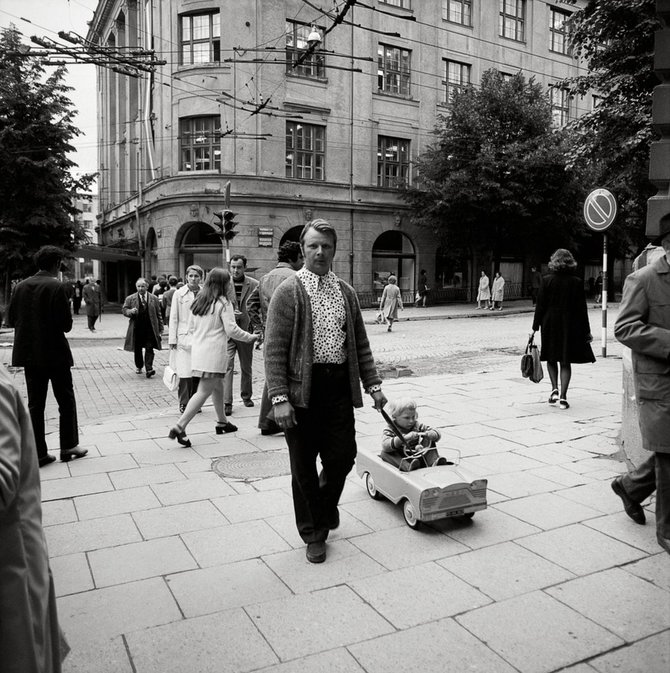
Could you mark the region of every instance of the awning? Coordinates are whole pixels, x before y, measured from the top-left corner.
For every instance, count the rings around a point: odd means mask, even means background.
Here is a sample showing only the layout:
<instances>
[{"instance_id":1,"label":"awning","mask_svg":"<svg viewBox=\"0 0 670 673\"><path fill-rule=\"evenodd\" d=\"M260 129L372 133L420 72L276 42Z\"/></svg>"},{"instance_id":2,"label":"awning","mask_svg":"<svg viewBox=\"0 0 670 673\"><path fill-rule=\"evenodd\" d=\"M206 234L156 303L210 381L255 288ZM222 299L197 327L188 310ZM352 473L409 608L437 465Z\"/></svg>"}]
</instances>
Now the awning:
<instances>
[{"instance_id":1,"label":"awning","mask_svg":"<svg viewBox=\"0 0 670 673\"><path fill-rule=\"evenodd\" d=\"M80 247L73 253L75 257L81 257L88 260L111 261L140 261L139 248L130 248L126 249L122 248L93 244L88 244Z\"/></svg>"}]
</instances>

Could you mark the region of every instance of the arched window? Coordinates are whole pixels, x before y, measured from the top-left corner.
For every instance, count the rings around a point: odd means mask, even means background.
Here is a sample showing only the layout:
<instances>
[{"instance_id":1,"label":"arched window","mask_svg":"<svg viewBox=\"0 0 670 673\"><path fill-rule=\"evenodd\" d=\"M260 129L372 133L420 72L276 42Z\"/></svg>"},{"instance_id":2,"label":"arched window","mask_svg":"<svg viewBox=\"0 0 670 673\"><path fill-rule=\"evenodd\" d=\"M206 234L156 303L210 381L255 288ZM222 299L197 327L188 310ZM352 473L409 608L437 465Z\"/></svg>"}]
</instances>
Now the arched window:
<instances>
[{"instance_id":1,"label":"arched window","mask_svg":"<svg viewBox=\"0 0 670 673\"><path fill-rule=\"evenodd\" d=\"M184 275L186 267L195 264L201 266L206 272L216 266L221 266L223 261L223 251L221 240L213 228L209 224L202 222L185 223L179 250L179 261L180 275Z\"/></svg>"},{"instance_id":2,"label":"arched window","mask_svg":"<svg viewBox=\"0 0 670 673\"><path fill-rule=\"evenodd\" d=\"M388 276L392 274L397 277L399 288L403 291L414 291L416 255L414 247L410 239L402 231L390 230L380 235L375 241L372 251L372 289L379 295L387 282Z\"/></svg>"}]
</instances>

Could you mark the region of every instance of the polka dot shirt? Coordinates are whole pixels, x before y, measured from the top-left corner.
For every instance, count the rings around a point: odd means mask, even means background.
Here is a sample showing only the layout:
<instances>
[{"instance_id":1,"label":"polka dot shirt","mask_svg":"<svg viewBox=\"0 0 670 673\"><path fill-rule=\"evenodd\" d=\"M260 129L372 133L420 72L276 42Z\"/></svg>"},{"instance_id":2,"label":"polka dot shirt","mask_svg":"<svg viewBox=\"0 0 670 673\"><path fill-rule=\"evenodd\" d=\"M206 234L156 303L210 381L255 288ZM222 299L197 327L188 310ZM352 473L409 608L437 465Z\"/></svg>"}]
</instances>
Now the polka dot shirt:
<instances>
[{"instance_id":1,"label":"polka dot shirt","mask_svg":"<svg viewBox=\"0 0 670 673\"><path fill-rule=\"evenodd\" d=\"M344 300L337 276L331 270L322 277L303 268L296 273L310 298L313 322L313 363L332 364L341 364L347 360L346 341L346 313Z\"/></svg>"}]
</instances>

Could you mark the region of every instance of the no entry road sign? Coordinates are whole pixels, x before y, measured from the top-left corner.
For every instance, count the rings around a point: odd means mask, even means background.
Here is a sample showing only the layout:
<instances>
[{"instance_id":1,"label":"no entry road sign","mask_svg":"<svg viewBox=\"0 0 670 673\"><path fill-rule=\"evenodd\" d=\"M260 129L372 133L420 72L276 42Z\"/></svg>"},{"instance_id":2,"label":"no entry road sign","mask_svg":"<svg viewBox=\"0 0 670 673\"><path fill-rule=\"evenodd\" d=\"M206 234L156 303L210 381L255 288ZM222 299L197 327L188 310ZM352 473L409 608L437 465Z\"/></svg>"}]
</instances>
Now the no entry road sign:
<instances>
[{"instance_id":1,"label":"no entry road sign","mask_svg":"<svg viewBox=\"0 0 670 673\"><path fill-rule=\"evenodd\" d=\"M600 232L604 231L611 225L615 218L617 211L617 204L615 198L612 193L605 189L600 188L592 191L586 198L583 211L585 221L591 229Z\"/></svg>"}]
</instances>

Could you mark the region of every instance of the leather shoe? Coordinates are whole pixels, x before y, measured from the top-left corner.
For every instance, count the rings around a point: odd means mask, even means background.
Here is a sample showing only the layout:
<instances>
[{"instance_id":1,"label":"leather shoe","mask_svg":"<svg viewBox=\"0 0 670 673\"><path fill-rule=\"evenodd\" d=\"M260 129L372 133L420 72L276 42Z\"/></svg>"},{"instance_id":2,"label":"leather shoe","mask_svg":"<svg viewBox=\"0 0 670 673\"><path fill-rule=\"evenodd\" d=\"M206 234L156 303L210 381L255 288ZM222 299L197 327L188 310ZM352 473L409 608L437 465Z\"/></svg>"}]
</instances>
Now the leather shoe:
<instances>
[{"instance_id":1,"label":"leather shoe","mask_svg":"<svg viewBox=\"0 0 670 673\"><path fill-rule=\"evenodd\" d=\"M247 407L253 407L254 405L254 404L253 400L249 399L244 399L243 402L244 406Z\"/></svg>"},{"instance_id":2,"label":"leather shoe","mask_svg":"<svg viewBox=\"0 0 670 673\"><path fill-rule=\"evenodd\" d=\"M56 460L55 456L49 455L51 454L47 454L44 456L39 457L39 467L42 467L51 463L55 461Z\"/></svg>"},{"instance_id":3,"label":"leather shoe","mask_svg":"<svg viewBox=\"0 0 670 673\"><path fill-rule=\"evenodd\" d=\"M326 545L325 541L320 541L316 542L311 542L307 544L306 555L307 560L312 563L323 563L326 559Z\"/></svg>"},{"instance_id":4,"label":"leather shoe","mask_svg":"<svg viewBox=\"0 0 670 673\"><path fill-rule=\"evenodd\" d=\"M146 371L146 378L148 379L155 375L156 373L157 372L153 369Z\"/></svg>"},{"instance_id":5,"label":"leather shoe","mask_svg":"<svg viewBox=\"0 0 670 673\"><path fill-rule=\"evenodd\" d=\"M224 412L226 416L228 416L232 415L232 404L225 404L224 408Z\"/></svg>"},{"instance_id":6,"label":"leather shoe","mask_svg":"<svg viewBox=\"0 0 670 673\"><path fill-rule=\"evenodd\" d=\"M136 368L136 372L137 374L141 374L142 372L142 368Z\"/></svg>"},{"instance_id":7,"label":"leather shoe","mask_svg":"<svg viewBox=\"0 0 670 673\"><path fill-rule=\"evenodd\" d=\"M637 524L644 525L646 521L644 510L640 504L632 500L625 490L622 482L622 478L619 476L614 479L611 484L612 489L622 500L626 514Z\"/></svg>"},{"instance_id":8,"label":"leather shoe","mask_svg":"<svg viewBox=\"0 0 670 673\"><path fill-rule=\"evenodd\" d=\"M88 451L87 449L82 449L75 447L68 450L61 450L60 454L60 458L62 462L66 462L83 457L87 455Z\"/></svg>"}]
</instances>

